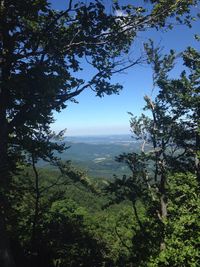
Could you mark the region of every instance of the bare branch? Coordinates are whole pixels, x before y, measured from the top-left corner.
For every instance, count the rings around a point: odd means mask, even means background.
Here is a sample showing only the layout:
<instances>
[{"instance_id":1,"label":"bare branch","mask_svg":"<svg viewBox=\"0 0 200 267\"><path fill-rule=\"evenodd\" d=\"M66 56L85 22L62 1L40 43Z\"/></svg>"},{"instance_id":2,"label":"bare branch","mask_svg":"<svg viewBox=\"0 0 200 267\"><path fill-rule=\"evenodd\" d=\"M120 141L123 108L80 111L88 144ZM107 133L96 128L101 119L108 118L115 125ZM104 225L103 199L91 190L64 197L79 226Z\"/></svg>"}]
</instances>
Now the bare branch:
<instances>
[{"instance_id":1,"label":"bare branch","mask_svg":"<svg viewBox=\"0 0 200 267\"><path fill-rule=\"evenodd\" d=\"M135 61L128 65L117 70L111 71L111 74L113 74L121 72L134 66L138 64L142 63L142 57L139 58Z\"/></svg>"}]
</instances>

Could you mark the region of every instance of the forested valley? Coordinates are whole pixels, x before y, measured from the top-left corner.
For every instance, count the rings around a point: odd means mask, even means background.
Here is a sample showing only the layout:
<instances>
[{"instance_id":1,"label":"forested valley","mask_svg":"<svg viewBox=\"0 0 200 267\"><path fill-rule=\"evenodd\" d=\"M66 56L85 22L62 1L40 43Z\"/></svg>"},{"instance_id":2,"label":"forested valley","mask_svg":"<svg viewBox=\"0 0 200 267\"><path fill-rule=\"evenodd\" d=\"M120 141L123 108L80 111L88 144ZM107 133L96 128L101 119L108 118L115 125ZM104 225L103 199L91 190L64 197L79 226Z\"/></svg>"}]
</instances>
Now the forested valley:
<instances>
[{"instance_id":1,"label":"forested valley","mask_svg":"<svg viewBox=\"0 0 200 267\"><path fill-rule=\"evenodd\" d=\"M196 48L200 43L200 36L198 32L194 34L191 46L178 53L170 46L168 54L152 39L144 42L140 55L134 53L133 45L136 41L139 32L158 31L172 31L177 25L192 28L195 23L200 26L200 6L198 0L84 1L73 0L65 1L65 10L53 9L51 0L0 0L0 25L1 29L0 82L0 267L182 267L200 267L200 200L199 196L200 168L200 50ZM76 97L88 90L92 91L97 98L121 93L123 86L118 83L113 83L112 76L124 73L128 68L136 68L142 64L151 68L153 84L149 86L149 94L143 96L145 103L141 116L136 116L129 110L131 137L127 147L120 144L78 145L69 141L64 129L59 134L52 131L51 126L54 121L54 114L68 108L68 103L77 102ZM93 71L84 79L80 72L89 65ZM83 159L89 164L86 169Z\"/></svg>"}]
</instances>

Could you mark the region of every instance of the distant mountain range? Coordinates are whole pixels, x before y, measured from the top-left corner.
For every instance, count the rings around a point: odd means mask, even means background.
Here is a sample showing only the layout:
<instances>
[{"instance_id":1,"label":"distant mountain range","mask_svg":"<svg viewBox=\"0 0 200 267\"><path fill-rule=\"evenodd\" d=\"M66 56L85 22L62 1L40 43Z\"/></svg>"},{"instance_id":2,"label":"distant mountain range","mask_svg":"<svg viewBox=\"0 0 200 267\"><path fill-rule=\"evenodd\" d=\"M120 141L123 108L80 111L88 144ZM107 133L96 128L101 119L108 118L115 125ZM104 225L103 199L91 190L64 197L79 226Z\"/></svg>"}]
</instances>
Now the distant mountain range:
<instances>
[{"instance_id":1,"label":"distant mountain range","mask_svg":"<svg viewBox=\"0 0 200 267\"><path fill-rule=\"evenodd\" d=\"M96 144L114 144L129 143L136 142L138 141L129 134L125 135L108 135L84 136L66 136L64 139L64 141L68 142L77 143Z\"/></svg>"}]
</instances>

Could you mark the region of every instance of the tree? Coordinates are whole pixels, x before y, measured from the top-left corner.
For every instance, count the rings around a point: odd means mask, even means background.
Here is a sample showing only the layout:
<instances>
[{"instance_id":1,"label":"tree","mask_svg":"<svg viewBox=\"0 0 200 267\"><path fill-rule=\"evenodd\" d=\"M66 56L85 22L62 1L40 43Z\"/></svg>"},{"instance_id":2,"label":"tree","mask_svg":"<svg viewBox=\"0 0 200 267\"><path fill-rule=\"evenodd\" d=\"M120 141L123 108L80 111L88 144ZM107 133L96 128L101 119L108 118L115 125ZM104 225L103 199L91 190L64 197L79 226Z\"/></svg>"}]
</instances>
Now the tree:
<instances>
[{"instance_id":1,"label":"tree","mask_svg":"<svg viewBox=\"0 0 200 267\"><path fill-rule=\"evenodd\" d=\"M1 0L1 77L0 100L0 181L1 192L0 196L1 208L0 232L2 237L0 247L0 261L2 266L13 266L8 246L8 241L6 237L5 214L7 207L6 195L9 190L11 170L15 170L16 156L22 157L22 151L29 151L30 143L37 143L38 137L43 132L44 140L40 145L49 147L48 142L44 137L49 130L49 124L53 122L53 111L59 111L66 107L66 101L71 100L86 89L92 88L99 97L107 94L118 93L121 88L120 84L112 85L109 81L111 75L128 66L121 67L119 57L122 52L127 53L131 43L138 31L143 30L148 26L153 27L161 27L165 25L165 19L170 16L176 16L179 20L181 15L190 12L190 6L197 1L171 1L168 5L166 0L162 4L152 1L152 12L148 13L144 8L131 6L121 6L116 1L114 5L115 10L121 9L123 15L109 14L101 1L90 2L87 6L81 2L74 4L72 0L68 2L68 7L63 11L54 11L46 0L35 1L31 0L25 1ZM81 71L82 57L97 70L95 75L87 80L77 78L77 74ZM189 15L184 17L184 22L189 23ZM128 64L130 66L137 64L138 59Z\"/></svg>"},{"instance_id":2,"label":"tree","mask_svg":"<svg viewBox=\"0 0 200 267\"><path fill-rule=\"evenodd\" d=\"M198 252L199 252L198 245L199 241L200 225L198 221L198 217L200 212L199 207L199 185L195 175L190 173L174 173L173 175L168 177L168 183L167 187L168 195L168 203L167 207L169 215L166 224L166 232L165 237L166 249L161 252L158 257L153 257L151 258L149 266L176 266L174 267L183 266L195 266L193 267L199 266L200 262Z\"/></svg>"},{"instance_id":3,"label":"tree","mask_svg":"<svg viewBox=\"0 0 200 267\"><path fill-rule=\"evenodd\" d=\"M141 153L134 153L124 154L118 157L118 161L125 162L129 167L132 172L132 176L117 180L110 185L110 189L115 192L118 202L126 198L131 201L134 209L138 224L139 230L136 229L132 244L135 244L135 254L132 259L136 266L180 266L180 261L182 266L198 266L197 253L197 239L190 234L193 228L198 234L199 226L196 220L198 209L196 205L199 189L199 127L200 87L199 83L200 73L200 67L199 63L200 56L199 52L190 47L182 53L182 58L186 69L182 71L179 78L170 78L170 74L173 69L176 56L174 51L171 51L169 55L161 56L159 48L154 48L152 40L150 43L145 45L148 57L148 61L153 67L153 79L154 90L159 90L154 100L152 96L145 96L146 105L144 109L150 112L149 116L142 114L139 118L132 116L130 123L135 137L141 140ZM138 213L136 204L139 199L146 208L146 218L142 217ZM190 205L195 207L193 210L185 208ZM187 232L188 238L187 243L184 236ZM186 195L193 194L187 198Z\"/></svg>"}]
</instances>

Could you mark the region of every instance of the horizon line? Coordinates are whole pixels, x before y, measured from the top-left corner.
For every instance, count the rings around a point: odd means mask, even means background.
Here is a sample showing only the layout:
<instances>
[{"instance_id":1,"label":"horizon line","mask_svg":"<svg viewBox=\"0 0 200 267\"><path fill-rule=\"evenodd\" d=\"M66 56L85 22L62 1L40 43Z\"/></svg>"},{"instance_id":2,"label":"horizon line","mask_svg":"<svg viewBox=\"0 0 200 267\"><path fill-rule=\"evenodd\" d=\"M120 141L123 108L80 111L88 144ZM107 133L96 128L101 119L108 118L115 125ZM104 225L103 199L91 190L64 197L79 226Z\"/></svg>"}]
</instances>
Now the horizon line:
<instances>
[{"instance_id":1,"label":"horizon line","mask_svg":"<svg viewBox=\"0 0 200 267\"><path fill-rule=\"evenodd\" d=\"M96 137L111 136L116 136L129 135L133 135L133 133L129 132L131 133L118 133L108 134L110 133L106 134L107 133L103 134L80 134L68 135L64 135L64 137Z\"/></svg>"}]
</instances>

